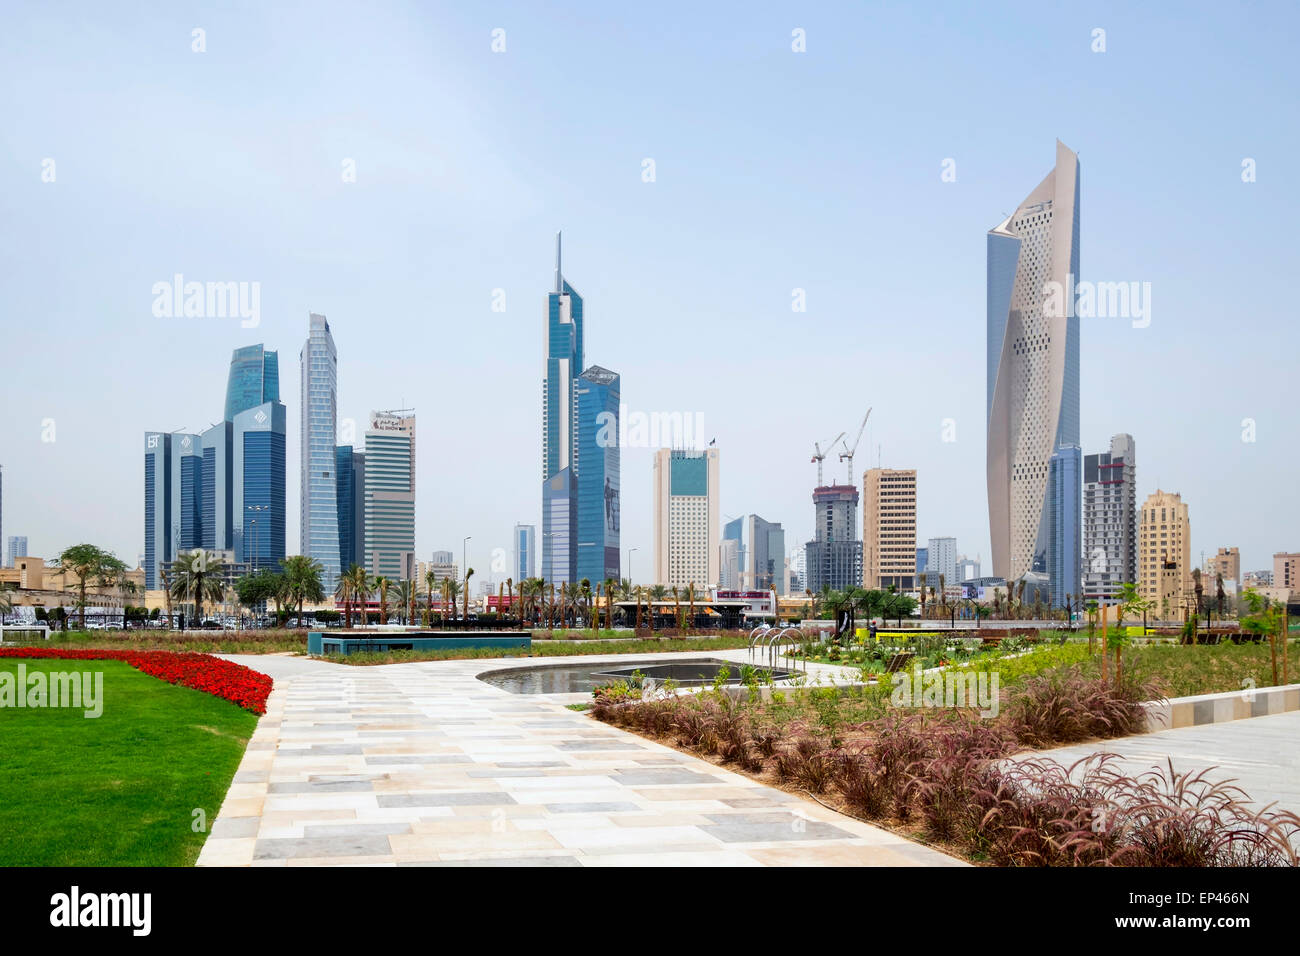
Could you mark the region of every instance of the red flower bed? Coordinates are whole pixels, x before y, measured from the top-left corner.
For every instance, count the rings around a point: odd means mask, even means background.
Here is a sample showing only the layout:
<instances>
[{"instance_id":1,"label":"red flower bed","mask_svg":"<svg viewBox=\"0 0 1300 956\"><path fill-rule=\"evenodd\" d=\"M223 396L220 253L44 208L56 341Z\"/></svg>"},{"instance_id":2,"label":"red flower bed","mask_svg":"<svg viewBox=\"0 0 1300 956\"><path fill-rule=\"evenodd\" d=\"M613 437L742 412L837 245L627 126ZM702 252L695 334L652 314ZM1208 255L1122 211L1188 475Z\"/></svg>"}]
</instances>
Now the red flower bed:
<instances>
[{"instance_id":1,"label":"red flower bed","mask_svg":"<svg viewBox=\"0 0 1300 956\"><path fill-rule=\"evenodd\" d=\"M25 646L0 650L0 657L38 659L105 660L122 661L148 675L170 683L195 689L232 702L256 714L266 714L266 701L274 685L271 678L242 665L207 654L188 652L42 648Z\"/></svg>"}]
</instances>

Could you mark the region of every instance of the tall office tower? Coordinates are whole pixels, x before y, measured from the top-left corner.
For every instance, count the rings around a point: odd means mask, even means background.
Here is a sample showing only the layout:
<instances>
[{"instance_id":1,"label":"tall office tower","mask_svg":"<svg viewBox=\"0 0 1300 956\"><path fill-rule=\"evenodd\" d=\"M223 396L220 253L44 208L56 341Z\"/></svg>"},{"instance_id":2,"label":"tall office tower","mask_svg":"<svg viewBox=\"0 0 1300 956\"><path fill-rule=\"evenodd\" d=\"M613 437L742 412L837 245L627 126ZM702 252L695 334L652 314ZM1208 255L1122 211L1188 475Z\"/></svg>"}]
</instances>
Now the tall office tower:
<instances>
[{"instance_id":1,"label":"tall office tower","mask_svg":"<svg viewBox=\"0 0 1300 956\"><path fill-rule=\"evenodd\" d=\"M1241 566L1239 550L1235 547L1226 548L1220 547L1214 556L1207 561L1206 574L1208 587L1213 587L1217 575L1221 576L1225 582L1241 582Z\"/></svg>"},{"instance_id":2,"label":"tall office tower","mask_svg":"<svg viewBox=\"0 0 1300 956\"><path fill-rule=\"evenodd\" d=\"M28 538L25 536L9 536L7 540L7 557L5 566L11 568L15 566L15 559L28 556Z\"/></svg>"},{"instance_id":3,"label":"tall office tower","mask_svg":"<svg viewBox=\"0 0 1300 956\"><path fill-rule=\"evenodd\" d=\"M957 563L957 581L962 582L981 577L981 565L978 559L971 559L965 556L959 556Z\"/></svg>"},{"instance_id":4,"label":"tall office tower","mask_svg":"<svg viewBox=\"0 0 1300 956\"><path fill-rule=\"evenodd\" d=\"M1146 499L1140 510L1138 533L1138 582L1140 595L1154 603L1156 612L1162 616L1170 615L1182 608L1187 595L1192 590L1189 509L1178 494L1158 490Z\"/></svg>"},{"instance_id":5,"label":"tall office tower","mask_svg":"<svg viewBox=\"0 0 1300 956\"><path fill-rule=\"evenodd\" d=\"M808 587L816 594L824 589L843 590L859 586L863 578L863 542L858 539L857 508L859 497L858 489L850 485L831 485L814 488L813 496L815 514L814 527L814 539L806 544Z\"/></svg>"},{"instance_id":6,"label":"tall office tower","mask_svg":"<svg viewBox=\"0 0 1300 956\"><path fill-rule=\"evenodd\" d=\"M415 573L415 508L416 418L408 410L372 412L369 429L365 432L364 527L366 566L370 575L386 577L394 581L412 579Z\"/></svg>"},{"instance_id":7,"label":"tall office tower","mask_svg":"<svg viewBox=\"0 0 1300 956\"><path fill-rule=\"evenodd\" d=\"M573 468L575 390L577 379L583 371L583 302L581 297L563 278L561 262L561 235L556 233L555 289L548 295L547 366L543 389L543 504L542 577L556 585L576 580L577 487Z\"/></svg>"},{"instance_id":8,"label":"tall office tower","mask_svg":"<svg viewBox=\"0 0 1300 956\"><path fill-rule=\"evenodd\" d=\"M1028 572L1046 572L1049 552L1048 485L1050 461L1059 446L1079 444L1080 334L1073 296L1079 272L1079 163L1076 155L1057 140L1055 167L1008 218L987 234L987 482L993 573L1013 583ZM1078 528L1061 524L1058 531L1079 541Z\"/></svg>"},{"instance_id":9,"label":"tall office tower","mask_svg":"<svg viewBox=\"0 0 1300 956\"><path fill-rule=\"evenodd\" d=\"M234 551L233 538L233 422L223 421L205 430L200 437L202 461L201 470L201 547L207 550Z\"/></svg>"},{"instance_id":10,"label":"tall office tower","mask_svg":"<svg viewBox=\"0 0 1300 956\"><path fill-rule=\"evenodd\" d=\"M737 590L742 588L742 576L740 550L740 540L724 536L719 546L719 588L726 590Z\"/></svg>"},{"instance_id":11,"label":"tall office tower","mask_svg":"<svg viewBox=\"0 0 1300 956\"><path fill-rule=\"evenodd\" d=\"M747 545L744 552L743 573L744 586L748 589L761 590L775 589L778 594L785 594L784 570L785 556L785 540L784 531L780 523L767 521L752 513L744 518L745 526L744 535Z\"/></svg>"},{"instance_id":12,"label":"tall office tower","mask_svg":"<svg viewBox=\"0 0 1300 956\"><path fill-rule=\"evenodd\" d=\"M310 312L308 337L300 353L301 395L300 472L300 553L318 561L323 568L322 581L327 593L333 593L340 570L340 533L338 499L338 474L335 448L337 431L337 354L327 318Z\"/></svg>"},{"instance_id":13,"label":"tall office tower","mask_svg":"<svg viewBox=\"0 0 1300 956\"><path fill-rule=\"evenodd\" d=\"M262 344L236 349L233 353L229 372L224 421L233 421L238 414L269 402L279 402L278 354L264 349Z\"/></svg>"},{"instance_id":14,"label":"tall office tower","mask_svg":"<svg viewBox=\"0 0 1300 956\"><path fill-rule=\"evenodd\" d=\"M252 571L277 570L286 553L286 458L287 412L279 397L278 354L258 345L237 349L232 357L226 400L226 421L230 423L232 550Z\"/></svg>"},{"instance_id":15,"label":"tall office tower","mask_svg":"<svg viewBox=\"0 0 1300 956\"><path fill-rule=\"evenodd\" d=\"M894 469L874 468L863 473L863 575L859 580L866 589L885 589L892 587L900 591L910 590L917 585L919 573L933 569L934 563L927 550L916 548L917 476L916 469Z\"/></svg>"},{"instance_id":16,"label":"tall office tower","mask_svg":"<svg viewBox=\"0 0 1300 956\"><path fill-rule=\"evenodd\" d=\"M180 551L199 547L195 498L201 498L200 469L196 469L198 436L182 433L145 432L144 480L145 554L146 589L157 589L160 585L159 569L170 567Z\"/></svg>"},{"instance_id":17,"label":"tall office tower","mask_svg":"<svg viewBox=\"0 0 1300 956\"><path fill-rule=\"evenodd\" d=\"M952 537L937 537L928 539L927 548L927 574L933 575L936 586L938 581L938 575L942 575L946 584L957 584L957 552L956 539Z\"/></svg>"},{"instance_id":18,"label":"tall office tower","mask_svg":"<svg viewBox=\"0 0 1300 956\"><path fill-rule=\"evenodd\" d=\"M338 561L341 572L346 572L355 564L365 568L368 564L365 549L365 511L364 502L365 480L365 454L356 451L352 445L344 445L335 447L336 497L337 524L339 531L338 544Z\"/></svg>"},{"instance_id":19,"label":"tall office tower","mask_svg":"<svg viewBox=\"0 0 1300 956\"><path fill-rule=\"evenodd\" d=\"M1135 443L1131 435L1121 433L1112 436L1109 451L1085 456L1083 474L1083 599L1101 604L1116 604L1123 584L1138 582L1138 533L1135 472L1136 464Z\"/></svg>"},{"instance_id":20,"label":"tall office tower","mask_svg":"<svg viewBox=\"0 0 1300 956\"><path fill-rule=\"evenodd\" d=\"M512 537L513 549L512 575L516 583L536 577L536 526L531 524L515 524Z\"/></svg>"},{"instance_id":21,"label":"tall office tower","mask_svg":"<svg viewBox=\"0 0 1300 956\"><path fill-rule=\"evenodd\" d=\"M720 563L720 574L719 586L728 589L742 589L748 587L744 574L745 555L746 551L744 536L745 517L741 516L731 520L722 525L719 559ZM729 568L728 563L730 552L728 542L734 542L734 568Z\"/></svg>"},{"instance_id":22,"label":"tall office tower","mask_svg":"<svg viewBox=\"0 0 1300 956\"><path fill-rule=\"evenodd\" d=\"M656 451L653 466L655 583L671 587L684 587L694 584L698 590L714 587L720 576L719 529L719 452L715 447L701 450L681 449L661 449Z\"/></svg>"},{"instance_id":23,"label":"tall office tower","mask_svg":"<svg viewBox=\"0 0 1300 956\"><path fill-rule=\"evenodd\" d=\"M594 364L580 375L575 386L576 437L572 467L577 488L575 580L590 580L594 592L596 583L621 579L620 508L620 462L619 431L620 376Z\"/></svg>"},{"instance_id":24,"label":"tall office tower","mask_svg":"<svg viewBox=\"0 0 1300 956\"><path fill-rule=\"evenodd\" d=\"M1082 454L1079 445L1059 445L1049 461L1048 498L1047 571L1051 606L1077 609L1082 603L1081 557L1082 553L1080 509Z\"/></svg>"}]
</instances>

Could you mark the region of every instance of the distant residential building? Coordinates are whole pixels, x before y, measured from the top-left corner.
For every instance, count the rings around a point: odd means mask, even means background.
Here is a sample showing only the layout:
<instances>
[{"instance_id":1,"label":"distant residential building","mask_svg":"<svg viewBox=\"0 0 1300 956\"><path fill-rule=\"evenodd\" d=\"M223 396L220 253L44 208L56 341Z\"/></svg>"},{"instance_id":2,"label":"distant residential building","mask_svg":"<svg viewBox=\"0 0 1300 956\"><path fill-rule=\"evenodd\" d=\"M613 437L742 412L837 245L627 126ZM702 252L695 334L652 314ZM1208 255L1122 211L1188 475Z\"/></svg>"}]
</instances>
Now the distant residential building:
<instances>
[{"instance_id":1,"label":"distant residential building","mask_svg":"<svg viewBox=\"0 0 1300 956\"><path fill-rule=\"evenodd\" d=\"M1136 459L1134 438L1127 434L1116 434L1111 439L1109 451L1085 456L1083 480L1083 553L1084 567L1083 590L1084 600L1107 604L1116 602L1124 584L1138 582L1138 515L1136 497Z\"/></svg>"},{"instance_id":2,"label":"distant residential building","mask_svg":"<svg viewBox=\"0 0 1300 956\"><path fill-rule=\"evenodd\" d=\"M929 538L927 546L927 572L941 575L948 584L956 583L957 579L957 556L956 539L952 537Z\"/></svg>"},{"instance_id":3,"label":"distant residential building","mask_svg":"<svg viewBox=\"0 0 1300 956\"><path fill-rule=\"evenodd\" d=\"M1162 616L1175 614L1192 588L1189 510L1179 494L1158 490L1146 499L1141 508L1139 520L1138 582L1140 595L1154 603L1156 612Z\"/></svg>"},{"instance_id":4,"label":"distant residential building","mask_svg":"<svg viewBox=\"0 0 1300 956\"><path fill-rule=\"evenodd\" d=\"M322 581L327 593L333 593L340 570L340 543L341 537L338 484L340 478L336 450L337 422L337 352L326 316L310 313L309 318L309 335L300 353L301 395L300 463L300 553L318 561L322 568Z\"/></svg>"},{"instance_id":5,"label":"distant residential building","mask_svg":"<svg viewBox=\"0 0 1300 956\"><path fill-rule=\"evenodd\" d=\"M365 454L354 450L352 444L335 447L336 491L336 509L337 513L339 565L342 571L348 571L354 564L364 568L368 565L365 549Z\"/></svg>"},{"instance_id":6,"label":"distant residential building","mask_svg":"<svg viewBox=\"0 0 1300 956\"><path fill-rule=\"evenodd\" d=\"M715 587L719 577L719 453L715 447L702 450L680 449L661 449L656 452L653 464L655 583L671 587L684 587L693 583L700 589Z\"/></svg>"},{"instance_id":7,"label":"distant residential building","mask_svg":"<svg viewBox=\"0 0 1300 956\"><path fill-rule=\"evenodd\" d=\"M460 574L459 563L452 559L452 552L446 551L434 551L430 562L417 562L417 574L421 586L426 586L429 573L434 575L435 587L443 580L460 581Z\"/></svg>"},{"instance_id":8,"label":"distant residential building","mask_svg":"<svg viewBox=\"0 0 1300 956\"><path fill-rule=\"evenodd\" d=\"M1280 552L1273 555L1272 587L1294 590L1300 588L1300 553L1290 553Z\"/></svg>"},{"instance_id":9,"label":"distant residential building","mask_svg":"<svg viewBox=\"0 0 1300 956\"><path fill-rule=\"evenodd\" d=\"M814 539L806 544L808 586L815 594L825 589L842 590L858 587L863 579L863 542L858 537L857 507L860 493L853 485L833 485L815 488L813 492L814 513ZM914 542L907 549L910 558Z\"/></svg>"},{"instance_id":10,"label":"distant residential building","mask_svg":"<svg viewBox=\"0 0 1300 956\"><path fill-rule=\"evenodd\" d=\"M900 591L909 591L917 585L918 551L916 546L917 474L915 469L894 469L874 468L863 473L862 576L862 586L871 589L895 588ZM934 560L926 548L925 569L934 569Z\"/></svg>"},{"instance_id":11,"label":"distant residential building","mask_svg":"<svg viewBox=\"0 0 1300 956\"><path fill-rule=\"evenodd\" d=\"M7 541L5 566L11 568L15 566L15 561L17 558L26 557L28 553L28 538L25 536L9 536Z\"/></svg>"},{"instance_id":12,"label":"distant residential building","mask_svg":"<svg viewBox=\"0 0 1300 956\"><path fill-rule=\"evenodd\" d=\"M1206 562L1205 575L1211 585L1219 575L1226 581L1241 582L1241 564L1239 550L1235 547L1224 548L1220 547L1214 556Z\"/></svg>"},{"instance_id":13,"label":"distant residential building","mask_svg":"<svg viewBox=\"0 0 1300 956\"><path fill-rule=\"evenodd\" d=\"M797 547L789 556L788 562L791 577L789 593L802 593L807 589L806 552L805 547Z\"/></svg>"},{"instance_id":14,"label":"distant residential building","mask_svg":"<svg viewBox=\"0 0 1300 956\"><path fill-rule=\"evenodd\" d=\"M959 556L957 563L957 581L964 582L981 577L981 564L979 558L971 559L965 556Z\"/></svg>"},{"instance_id":15,"label":"distant residential building","mask_svg":"<svg viewBox=\"0 0 1300 956\"><path fill-rule=\"evenodd\" d=\"M531 524L515 524L512 535L513 555L512 567L514 580L519 582L536 576L536 526ZM443 552L447 557L450 564L450 552Z\"/></svg>"},{"instance_id":16,"label":"distant residential building","mask_svg":"<svg viewBox=\"0 0 1300 956\"><path fill-rule=\"evenodd\" d=\"M416 417L406 411L372 412L369 429L365 432L364 519L366 567L371 575L386 577L394 581L412 578L415 574L415 545Z\"/></svg>"},{"instance_id":17,"label":"distant residential building","mask_svg":"<svg viewBox=\"0 0 1300 956\"><path fill-rule=\"evenodd\" d=\"M1252 588L1271 587L1273 584L1274 576L1272 570L1259 570L1257 571L1245 572L1242 582L1243 588Z\"/></svg>"}]
</instances>

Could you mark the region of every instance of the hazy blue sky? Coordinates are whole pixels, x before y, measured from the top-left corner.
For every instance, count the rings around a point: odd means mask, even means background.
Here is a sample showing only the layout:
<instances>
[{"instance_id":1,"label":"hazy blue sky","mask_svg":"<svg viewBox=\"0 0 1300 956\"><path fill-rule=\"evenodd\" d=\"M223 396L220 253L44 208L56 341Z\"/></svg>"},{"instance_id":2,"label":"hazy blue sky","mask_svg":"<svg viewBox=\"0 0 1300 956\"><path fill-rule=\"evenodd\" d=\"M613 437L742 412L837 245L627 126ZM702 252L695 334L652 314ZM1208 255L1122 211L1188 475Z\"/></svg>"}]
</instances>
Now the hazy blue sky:
<instances>
[{"instance_id":1,"label":"hazy blue sky","mask_svg":"<svg viewBox=\"0 0 1300 956\"><path fill-rule=\"evenodd\" d=\"M289 420L289 548L298 547L298 358L311 310L328 315L338 345L340 414L362 422L371 408L414 406L418 414L418 551L462 547L482 574L516 521L540 521L540 409L545 319L556 229L565 230L565 275L586 300L586 360L618 371L630 410L699 413L721 450L722 511L784 522L790 547L811 535L812 446L874 413L857 460L920 470L919 536L956 535L960 551L989 558L984 469L985 236L1050 170L1059 136L1082 160L1082 278L1152 283L1150 328L1111 318L1082 323L1084 453L1102 450L1116 430L1136 436L1140 498L1161 486L1190 503L1193 555L1236 544L1247 568L1270 566L1273 551L1300 549L1300 520L1293 502L1300 434L1296 416L1297 16L1294 4L897 4L325 3L6 3L0 42L0 306L3 358L4 534L28 534L34 555L91 539L133 562L143 550L142 432L205 427L220 417L231 349L260 341L277 350ZM232 319L154 318L152 286L178 272L190 280L261 282L261 327L248 330ZM651 450L623 452L623 542L639 581L651 576ZM806 289L807 313L791 312L792 288ZM1242 159L1257 161L1257 183L1242 183ZM791 52L793 29L806 30L807 53ZM191 51L194 28L206 30L206 53ZM506 52L491 52L493 29L505 29ZM941 441L943 419L955 419L957 441ZM644 158L656 161L656 182L641 181ZM42 182L42 160L55 160L56 182ZM1106 52L1091 52L1097 27L1106 30ZM342 182L344 160L355 160L357 182ZM1242 441L1244 418L1255 420L1257 441ZM940 181L946 158L955 160L956 182ZM496 288L506 290L506 312L491 311Z\"/></svg>"}]
</instances>

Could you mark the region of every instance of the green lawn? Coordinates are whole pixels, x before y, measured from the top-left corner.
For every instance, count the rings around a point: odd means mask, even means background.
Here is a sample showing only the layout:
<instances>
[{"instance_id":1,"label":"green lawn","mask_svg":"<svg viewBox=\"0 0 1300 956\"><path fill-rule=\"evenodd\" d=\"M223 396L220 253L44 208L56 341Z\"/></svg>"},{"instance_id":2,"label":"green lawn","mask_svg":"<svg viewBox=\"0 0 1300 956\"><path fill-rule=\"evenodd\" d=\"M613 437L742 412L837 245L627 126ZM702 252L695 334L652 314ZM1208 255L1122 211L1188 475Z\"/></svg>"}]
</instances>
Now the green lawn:
<instances>
[{"instance_id":1,"label":"green lawn","mask_svg":"<svg viewBox=\"0 0 1300 956\"><path fill-rule=\"evenodd\" d=\"M193 865L207 834L193 830L194 809L203 809L210 828L259 718L236 705L195 690L167 684L116 661L23 660L28 675L38 671L101 671L103 675L103 713L88 720L80 709L0 709L0 865L80 866ZM0 672L15 673L20 660L0 658Z\"/></svg>"}]
</instances>

